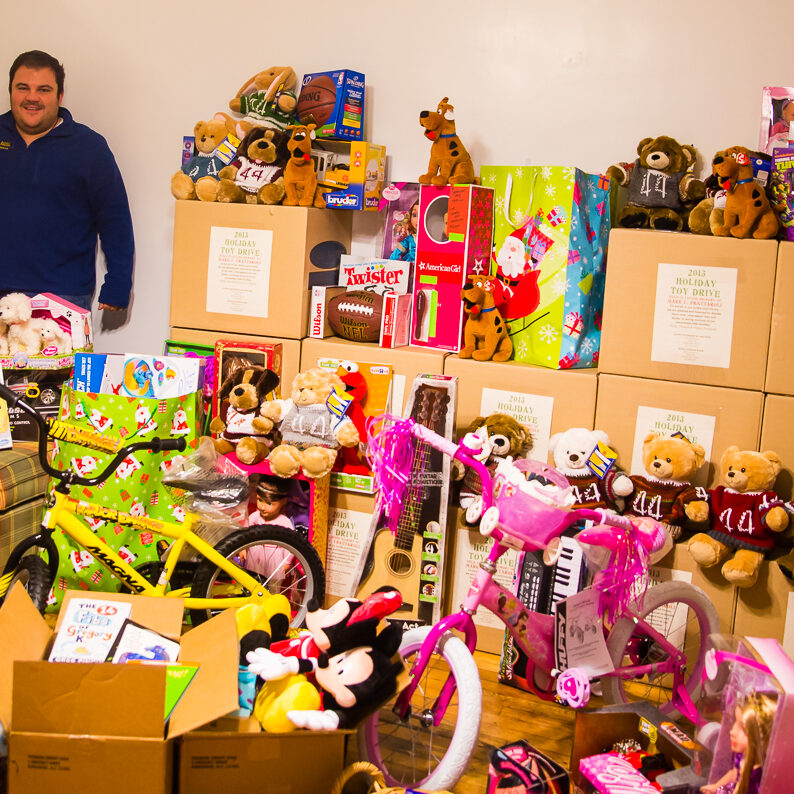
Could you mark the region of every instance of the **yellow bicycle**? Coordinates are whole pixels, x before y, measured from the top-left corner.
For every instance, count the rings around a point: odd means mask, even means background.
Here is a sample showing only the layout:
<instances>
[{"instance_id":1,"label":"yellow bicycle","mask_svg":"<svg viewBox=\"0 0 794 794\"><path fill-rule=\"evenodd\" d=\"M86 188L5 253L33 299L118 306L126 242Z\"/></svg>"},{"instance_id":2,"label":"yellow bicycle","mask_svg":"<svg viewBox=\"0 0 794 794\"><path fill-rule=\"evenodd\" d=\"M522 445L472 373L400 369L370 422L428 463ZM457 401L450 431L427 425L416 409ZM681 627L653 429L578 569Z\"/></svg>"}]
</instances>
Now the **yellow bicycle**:
<instances>
[{"instance_id":1,"label":"yellow bicycle","mask_svg":"<svg viewBox=\"0 0 794 794\"><path fill-rule=\"evenodd\" d=\"M0 578L0 604L17 580L22 583L37 608L43 612L58 570L59 554L52 536L57 527L120 580L123 586L135 594L154 597L183 598L194 624L205 620L218 610L253 604L264 604L272 593L283 593L290 602L293 627L302 624L310 600L323 601L326 576L317 551L301 534L286 527L263 525L234 529L213 545L201 536L202 516L186 509L184 522L180 523L133 515L69 496L72 486L96 486L108 479L131 453L142 449L157 452L185 449L185 440L155 438L122 446L121 441L57 420L47 420L9 388L0 383L0 397L30 415L39 426L38 456L45 471L56 480L39 532L21 541L12 551ZM80 517L100 519L173 540L162 561L136 569L100 540ZM71 442L114 455L104 470L91 477L81 477L73 469L59 470L50 465L47 455L47 437ZM226 477L223 490L228 499L241 502L247 498L247 480L236 479L236 493ZM217 483L193 485L218 491ZM184 557L197 557L198 562L184 562ZM189 585L175 586L189 580Z\"/></svg>"}]
</instances>

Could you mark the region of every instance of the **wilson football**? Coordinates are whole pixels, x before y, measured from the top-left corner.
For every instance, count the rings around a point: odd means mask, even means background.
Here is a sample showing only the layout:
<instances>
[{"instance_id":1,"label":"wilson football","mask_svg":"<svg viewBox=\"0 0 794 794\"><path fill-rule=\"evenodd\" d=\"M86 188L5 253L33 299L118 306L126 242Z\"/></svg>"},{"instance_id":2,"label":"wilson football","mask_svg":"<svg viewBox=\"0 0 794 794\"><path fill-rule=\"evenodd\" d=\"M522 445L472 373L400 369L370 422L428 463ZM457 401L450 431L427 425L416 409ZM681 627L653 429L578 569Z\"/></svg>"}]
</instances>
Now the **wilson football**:
<instances>
[{"instance_id":1,"label":"wilson football","mask_svg":"<svg viewBox=\"0 0 794 794\"><path fill-rule=\"evenodd\" d=\"M328 303L328 322L336 334L352 341L363 342L379 341L381 321L383 313L383 297L375 292L365 291L351 291L336 296Z\"/></svg>"}]
</instances>

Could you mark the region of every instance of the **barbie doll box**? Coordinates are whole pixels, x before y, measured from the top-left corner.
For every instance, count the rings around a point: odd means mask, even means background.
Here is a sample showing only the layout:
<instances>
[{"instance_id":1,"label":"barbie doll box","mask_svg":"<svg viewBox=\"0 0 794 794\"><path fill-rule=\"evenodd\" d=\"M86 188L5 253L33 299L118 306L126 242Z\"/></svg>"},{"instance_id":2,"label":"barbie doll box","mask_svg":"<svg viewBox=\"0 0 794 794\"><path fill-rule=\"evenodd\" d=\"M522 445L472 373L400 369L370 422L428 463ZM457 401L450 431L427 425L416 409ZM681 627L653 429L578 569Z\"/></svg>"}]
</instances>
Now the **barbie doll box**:
<instances>
[{"instance_id":1,"label":"barbie doll box","mask_svg":"<svg viewBox=\"0 0 794 794\"><path fill-rule=\"evenodd\" d=\"M470 275L489 275L493 227L493 192L491 188L473 185L451 185L440 187L422 185L420 195L412 320L412 344L456 352L460 350L464 316L461 290Z\"/></svg>"}]
</instances>

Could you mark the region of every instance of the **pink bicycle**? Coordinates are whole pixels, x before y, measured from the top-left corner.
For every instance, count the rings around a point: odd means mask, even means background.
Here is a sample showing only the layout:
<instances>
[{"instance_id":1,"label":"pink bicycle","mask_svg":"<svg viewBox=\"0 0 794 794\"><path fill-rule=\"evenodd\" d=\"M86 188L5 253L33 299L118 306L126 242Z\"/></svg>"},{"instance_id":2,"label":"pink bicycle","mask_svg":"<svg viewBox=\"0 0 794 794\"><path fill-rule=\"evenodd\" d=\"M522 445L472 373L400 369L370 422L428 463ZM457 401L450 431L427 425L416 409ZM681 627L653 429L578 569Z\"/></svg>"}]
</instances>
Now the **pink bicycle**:
<instances>
[{"instance_id":1,"label":"pink bicycle","mask_svg":"<svg viewBox=\"0 0 794 794\"><path fill-rule=\"evenodd\" d=\"M555 654L555 616L531 612L493 578L497 561L510 548L528 551L543 550L545 563L555 562L562 532L580 521L592 522L576 539L607 558L605 567L595 575L592 587L601 619L598 631L603 633L614 670L600 675L601 692L607 704L649 699L673 719L680 714L694 722L697 712L694 703L701 681L707 636L719 630L716 610L701 589L675 580L647 588L647 556L662 545L664 530L654 522L639 523L607 512L571 509L569 484L556 469L535 461L522 462L524 471L508 464L492 475L465 443L455 444L409 419L386 416L380 431L370 439L370 454L382 507L389 523L398 521L415 444L424 442L477 471L482 481L482 502L469 508L469 521L481 514L480 531L494 541L487 560L482 564L459 611L431 626L406 631L400 651L410 672L410 684L359 729L359 752L382 770L389 785L450 790L466 769L478 739L482 708L482 687L473 654L477 631L472 617L481 606L501 619L528 660L527 677L539 697L583 706L589 696L589 680L582 670L558 670Z\"/></svg>"}]
</instances>

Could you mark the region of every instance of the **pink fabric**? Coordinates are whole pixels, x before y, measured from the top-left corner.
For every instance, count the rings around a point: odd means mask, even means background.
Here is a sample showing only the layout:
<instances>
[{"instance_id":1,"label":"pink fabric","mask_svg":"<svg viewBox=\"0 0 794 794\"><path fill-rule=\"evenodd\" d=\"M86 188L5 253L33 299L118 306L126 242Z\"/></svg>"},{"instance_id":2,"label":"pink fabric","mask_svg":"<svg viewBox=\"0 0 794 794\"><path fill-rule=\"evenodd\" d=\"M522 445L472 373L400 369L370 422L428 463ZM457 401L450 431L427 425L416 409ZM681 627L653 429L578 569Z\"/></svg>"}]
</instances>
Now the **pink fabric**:
<instances>
[{"instance_id":1,"label":"pink fabric","mask_svg":"<svg viewBox=\"0 0 794 794\"><path fill-rule=\"evenodd\" d=\"M608 753L587 757L580 760L579 768L582 773L598 792L605 794L658 794L659 789L655 787L640 773L636 770L624 759L617 755Z\"/></svg>"}]
</instances>

